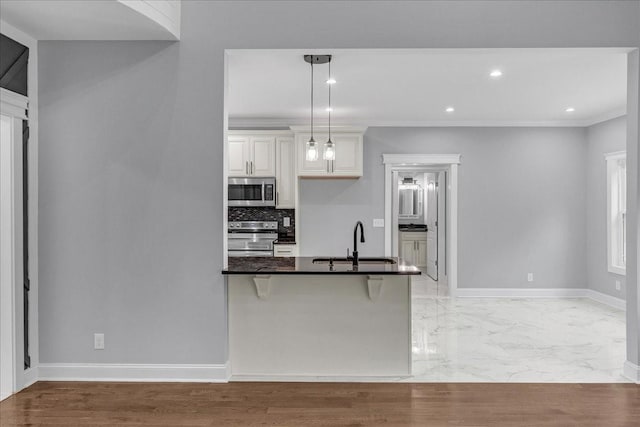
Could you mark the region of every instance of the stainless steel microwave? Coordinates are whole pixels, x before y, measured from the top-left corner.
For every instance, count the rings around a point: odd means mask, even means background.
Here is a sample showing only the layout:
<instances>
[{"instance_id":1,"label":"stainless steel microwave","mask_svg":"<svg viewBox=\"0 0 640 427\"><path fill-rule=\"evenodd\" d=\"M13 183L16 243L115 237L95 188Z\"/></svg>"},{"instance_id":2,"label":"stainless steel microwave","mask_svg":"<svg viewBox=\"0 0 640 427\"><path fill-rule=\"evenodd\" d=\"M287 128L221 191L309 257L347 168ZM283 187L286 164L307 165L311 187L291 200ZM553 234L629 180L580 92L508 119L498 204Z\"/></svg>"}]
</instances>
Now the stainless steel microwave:
<instances>
[{"instance_id":1,"label":"stainless steel microwave","mask_svg":"<svg viewBox=\"0 0 640 427\"><path fill-rule=\"evenodd\" d=\"M228 178L228 206L235 207L275 207L276 203L275 196L275 185L276 181L274 177L265 177L261 178L257 177L243 178Z\"/></svg>"}]
</instances>

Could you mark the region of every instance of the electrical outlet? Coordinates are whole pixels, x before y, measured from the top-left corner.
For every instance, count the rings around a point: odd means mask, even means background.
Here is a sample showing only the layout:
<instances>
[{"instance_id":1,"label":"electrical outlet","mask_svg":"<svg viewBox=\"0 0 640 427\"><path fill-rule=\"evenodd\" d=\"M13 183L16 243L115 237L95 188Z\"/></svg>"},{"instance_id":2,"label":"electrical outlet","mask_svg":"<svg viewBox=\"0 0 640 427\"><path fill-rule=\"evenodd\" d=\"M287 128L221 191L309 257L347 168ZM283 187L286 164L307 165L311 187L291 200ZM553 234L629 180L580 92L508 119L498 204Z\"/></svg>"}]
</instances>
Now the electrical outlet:
<instances>
[{"instance_id":1,"label":"electrical outlet","mask_svg":"<svg viewBox=\"0 0 640 427\"><path fill-rule=\"evenodd\" d=\"M104 334L102 333L95 333L94 336L94 349L97 350L103 350L105 347Z\"/></svg>"},{"instance_id":2,"label":"electrical outlet","mask_svg":"<svg viewBox=\"0 0 640 427\"><path fill-rule=\"evenodd\" d=\"M384 219L373 219L373 227L377 228L381 228L384 227Z\"/></svg>"},{"instance_id":3,"label":"electrical outlet","mask_svg":"<svg viewBox=\"0 0 640 427\"><path fill-rule=\"evenodd\" d=\"M534 278L533 280L533 273L528 273L527 277L527 281L529 282L533 282Z\"/></svg>"},{"instance_id":4,"label":"electrical outlet","mask_svg":"<svg viewBox=\"0 0 640 427\"><path fill-rule=\"evenodd\" d=\"M621 289L621 282L618 280L616 280L615 283L615 287L617 291L620 291Z\"/></svg>"},{"instance_id":5,"label":"electrical outlet","mask_svg":"<svg viewBox=\"0 0 640 427\"><path fill-rule=\"evenodd\" d=\"M283 226L286 227L290 227L291 223L290 225L290 217L283 217Z\"/></svg>"}]
</instances>

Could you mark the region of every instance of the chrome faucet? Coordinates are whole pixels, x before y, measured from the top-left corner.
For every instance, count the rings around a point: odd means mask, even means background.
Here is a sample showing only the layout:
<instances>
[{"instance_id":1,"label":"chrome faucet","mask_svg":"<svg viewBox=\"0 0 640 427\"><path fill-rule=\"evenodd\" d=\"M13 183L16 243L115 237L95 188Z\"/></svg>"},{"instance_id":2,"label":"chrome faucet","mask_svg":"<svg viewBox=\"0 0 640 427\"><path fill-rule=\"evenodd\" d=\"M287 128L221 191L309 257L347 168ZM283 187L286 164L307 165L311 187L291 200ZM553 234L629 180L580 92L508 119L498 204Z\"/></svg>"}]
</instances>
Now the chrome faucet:
<instances>
[{"instance_id":1,"label":"chrome faucet","mask_svg":"<svg viewBox=\"0 0 640 427\"><path fill-rule=\"evenodd\" d=\"M359 259L357 247L357 236L358 228L360 228L361 233L361 237L360 242L364 244L365 240L363 224L361 221L357 221L354 231L353 242L354 240L352 256L353 264L354 267L358 266L359 262Z\"/></svg>"}]
</instances>

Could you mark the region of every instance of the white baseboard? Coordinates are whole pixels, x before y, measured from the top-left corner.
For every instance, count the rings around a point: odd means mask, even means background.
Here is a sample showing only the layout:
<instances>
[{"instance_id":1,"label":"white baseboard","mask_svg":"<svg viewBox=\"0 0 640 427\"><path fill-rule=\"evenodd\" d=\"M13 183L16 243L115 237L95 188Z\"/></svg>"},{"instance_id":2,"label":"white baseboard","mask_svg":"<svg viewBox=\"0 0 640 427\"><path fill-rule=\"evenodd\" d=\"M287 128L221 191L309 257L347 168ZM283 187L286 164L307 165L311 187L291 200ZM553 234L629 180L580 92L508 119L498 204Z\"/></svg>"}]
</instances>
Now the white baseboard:
<instances>
[{"instance_id":1,"label":"white baseboard","mask_svg":"<svg viewBox=\"0 0 640 427\"><path fill-rule=\"evenodd\" d=\"M632 381L637 384L640 384L640 366L637 365L629 361L625 361L623 368L623 376L624 376Z\"/></svg>"},{"instance_id":2,"label":"white baseboard","mask_svg":"<svg viewBox=\"0 0 640 427\"><path fill-rule=\"evenodd\" d=\"M480 297L503 298L582 298L587 297L587 289L581 288L458 288L455 292L457 297Z\"/></svg>"},{"instance_id":3,"label":"white baseboard","mask_svg":"<svg viewBox=\"0 0 640 427\"><path fill-rule=\"evenodd\" d=\"M228 364L209 365L205 364L86 364L61 363L40 363L39 368L39 381L102 381L145 382L229 382L229 371Z\"/></svg>"},{"instance_id":4,"label":"white baseboard","mask_svg":"<svg viewBox=\"0 0 640 427\"><path fill-rule=\"evenodd\" d=\"M612 307L622 310L626 310L626 301L623 299L611 296L591 289L587 289L587 297L593 300Z\"/></svg>"},{"instance_id":5,"label":"white baseboard","mask_svg":"<svg viewBox=\"0 0 640 427\"><path fill-rule=\"evenodd\" d=\"M587 298L620 310L626 310L626 301L591 289L579 288L458 288L455 293L457 297L470 297L481 298L485 297L492 298Z\"/></svg>"},{"instance_id":6,"label":"white baseboard","mask_svg":"<svg viewBox=\"0 0 640 427\"><path fill-rule=\"evenodd\" d=\"M229 381L238 382L352 382L375 383L379 383L400 382L411 378L411 375L395 376L324 376L302 375L232 375Z\"/></svg>"}]
</instances>

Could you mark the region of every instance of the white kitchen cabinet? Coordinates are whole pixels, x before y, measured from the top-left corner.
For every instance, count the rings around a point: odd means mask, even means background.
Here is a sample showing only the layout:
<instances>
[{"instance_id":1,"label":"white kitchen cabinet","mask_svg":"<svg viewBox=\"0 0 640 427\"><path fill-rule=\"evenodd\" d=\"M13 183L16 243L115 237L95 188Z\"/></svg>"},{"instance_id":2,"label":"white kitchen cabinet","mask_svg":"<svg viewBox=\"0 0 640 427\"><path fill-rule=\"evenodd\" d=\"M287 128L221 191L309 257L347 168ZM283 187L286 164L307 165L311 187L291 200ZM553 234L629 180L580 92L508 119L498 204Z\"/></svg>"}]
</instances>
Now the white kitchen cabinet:
<instances>
[{"instance_id":1,"label":"white kitchen cabinet","mask_svg":"<svg viewBox=\"0 0 640 427\"><path fill-rule=\"evenodd\" d=\"M293 257L298 255L297 246L296 244L274 244L274 257Z\"/></svg>"},{"instance_id":2,"label":"white kitchen cabinet","mask_svg":"<svg viewBox=\"0 0 640 427\"><path fill-rule=\"evenodd\" d=\"M314 161L307 160L306 155L306 146L307 142L310 138L310 133L296 133L296 142L298 150L298 175L302 177L342 178L347 177L361 177L363 173L363 136L362 132L340 132L338 133L332 133L332 140L335 144L335 160L324 160L325 143L328 138L328 133L318 133L313 135L319 149L318 159Z\"/></svg>"},{"instance_id":3,"label":"white kitchen cabinet","mask_svg":"<svg viewBox=\"0 0 640 427\"><path fill-rule=\"evenodd\" d=\"M276 138L273 136L247 135L231 134L228 138L229 155L228 170L228 175L234 177L258 176L263 177L269 177L276 176Z\"/></svg>"},{"instance_id":4,"label":"white kitchen cabinet","mask_svg":"<svg viewBox=\"0 0 640 427\"><path fill-rule=\"evenodd\" d=\"M296 182L295 163L295 142L293 137L277 137L276 142L276 208L286 209L287 208L291 209L295 208L295 186Z\"/></svg>"},{"instance_id":5,"label":"white kitchen cabinet","mask_svg":"<svg viewBox=\"0 0 640 427\"><path fill-rule=\"evenodd\" d=\"M240 136L229 136L228 141L228 151L229 155L228 168L228 176L249 176L248 163L250 155L249 142L249 138Z\"/></svg>"},{"instance_id":6,"label":"white kitchen cabinet","mask_svg":"<svg viewBox=\"0 0 640 427\"><path fill-rule=\"evenodd\" d=\"M427 232L412 232L400 231L400 250L399 257L403 259L407 263L423 269L427 264Z\"/></svg>"},{"instance_id":7,"label":"white kitchen cabinet","mask_svg":"<svg viewBox=\"0 0 640 427\"><path fill-rule=\"evenodd\" d=\"M264 137L250 137L250 145L251 155L249 160L250 162L250 172L252 176L270 177L276 175L276 164L275 160L276 150L276 138L268 136Z\"/></svg>"}]
</instances>

